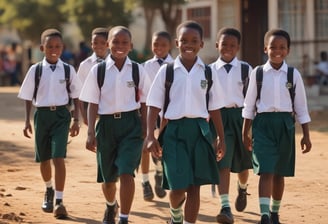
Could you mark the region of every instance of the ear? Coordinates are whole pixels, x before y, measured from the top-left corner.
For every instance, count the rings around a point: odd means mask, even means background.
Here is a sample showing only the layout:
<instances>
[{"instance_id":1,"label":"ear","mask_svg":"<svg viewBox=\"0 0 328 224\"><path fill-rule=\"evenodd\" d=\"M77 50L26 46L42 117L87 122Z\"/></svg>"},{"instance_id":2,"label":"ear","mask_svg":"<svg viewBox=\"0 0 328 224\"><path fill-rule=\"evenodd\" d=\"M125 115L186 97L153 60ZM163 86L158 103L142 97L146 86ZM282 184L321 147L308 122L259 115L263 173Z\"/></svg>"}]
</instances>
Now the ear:
<instances>
[{"instance_id":1,"label":"ear","mask_svg":"<svg viewBox=\"0 0 328 224\"><path fill-rule=\"evenodd\" d=\"M265 45L264 49L264 53L267 54L268 53L267 48Z\"/></svg>"},{"instance_id":2,"label":"ear","mask_svg":"<svg viewBox=\"0 0 328 224\"><path fill-rule=\"evenodd\" d=\"M133 49L133 43L131 41L130 47L130 51L134 50Z\"/></svg>"},{"instance_id":3,"label":"ear","mask_svg":"<svg viewBox=\"0 0 328 224\"><path fill-rule=\"evenodd\" d=\"M175 42L176 48L179 48L179 43L178 39L175 39Z\"/></svg>"},{"instance_id":4,"label":"ear","mask_svg":"<svg viewBox=\"0 0 328 224\"><path fill-rule=\"evenodd\" d=\"M204 45L204 41L202 39L200 46L202 49Z\"/></svg>"},{"instance_id":5,"label":"ear","mask_svg":"<svg viewBox=\"0 0 328 224\"><path fill-rule=\"evenodd\" d=\"M44 46L42 45L41 44L39 48L42 53L44 50Z\"/></svg>"},{"instance_id":6,"label":"ear","mask_svg":"<svg viewBox=\"0 0 328 224\"><path fill-rule=\"evenodd\" d=\"M219 45L217 41L215 44L216 49L220 48L219 47Z\"/></svg>"}]
</instances>

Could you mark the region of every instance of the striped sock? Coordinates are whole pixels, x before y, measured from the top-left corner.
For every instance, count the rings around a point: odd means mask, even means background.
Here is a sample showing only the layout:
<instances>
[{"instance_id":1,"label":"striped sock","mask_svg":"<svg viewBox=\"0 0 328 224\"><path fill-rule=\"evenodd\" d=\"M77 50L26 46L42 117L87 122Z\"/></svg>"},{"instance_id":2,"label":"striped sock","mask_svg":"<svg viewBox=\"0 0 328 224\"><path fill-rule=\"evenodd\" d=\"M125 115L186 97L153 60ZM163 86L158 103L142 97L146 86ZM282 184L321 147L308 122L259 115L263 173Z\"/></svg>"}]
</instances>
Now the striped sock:
<instances>
[{"instance_id":1,"label":"striped sock","mask_svg":"<svg viewBox=\"0 0 328 224\"><path fill-rule=\"evenodd\" d=\"M271 212L278 213L280 208L281 200L276 200L272 199L271 210Z\"/></svg>"},{"instance_id":2,"label":"striped sock","mask_svg":"<svg viewBox=\"0 0 328 224\"><path fill-rule=\"evenodd\" d=\"M176 209L171 207L170 206L170 211L171 217L173 222L177 222L178 223L183 221L182 218L183 220L182 212L182 208L180 207Z\"/></svg>"},{"instance_id":3,"label":"striped sock","mask_svg":"<svg viewBox=\"0 0 328 224\"><path fill-rule=\"evenodd\" d=\"M261 216L266 215L270 216L270 198L265 197L261 197L259 198L260 210Z\"/></svg>"},{"instance_id":4,"label":"striped sock","mask_svg":"<svg viewBox=\"0 0 328 224\"><path fill-rule=\"evenodd\" d=\"M220 194L220 199L222 208L226 207L230 207L229 198L229 194L222 194L221 196Z\"/></svg>"}]
</instances>

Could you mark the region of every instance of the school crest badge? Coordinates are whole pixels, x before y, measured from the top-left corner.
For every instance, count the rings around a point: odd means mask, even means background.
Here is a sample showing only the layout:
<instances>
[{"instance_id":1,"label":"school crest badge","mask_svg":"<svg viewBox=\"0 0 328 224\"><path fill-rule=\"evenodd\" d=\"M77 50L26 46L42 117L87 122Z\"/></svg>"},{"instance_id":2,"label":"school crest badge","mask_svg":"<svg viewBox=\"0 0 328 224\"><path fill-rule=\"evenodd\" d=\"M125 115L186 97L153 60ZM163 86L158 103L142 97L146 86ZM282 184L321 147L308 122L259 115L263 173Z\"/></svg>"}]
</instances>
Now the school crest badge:
<instances>
[{"instance_id":1,"label":"school crest badge","mask_svg":"<svg viewBox=\"0 0 328 224\"><path fill-rule=\"evenodd\" d=\"M200 85L202 89L206 89L208 84L208 81L206 80L201 80L201 81Z\"/></svg>"}]
</instances>

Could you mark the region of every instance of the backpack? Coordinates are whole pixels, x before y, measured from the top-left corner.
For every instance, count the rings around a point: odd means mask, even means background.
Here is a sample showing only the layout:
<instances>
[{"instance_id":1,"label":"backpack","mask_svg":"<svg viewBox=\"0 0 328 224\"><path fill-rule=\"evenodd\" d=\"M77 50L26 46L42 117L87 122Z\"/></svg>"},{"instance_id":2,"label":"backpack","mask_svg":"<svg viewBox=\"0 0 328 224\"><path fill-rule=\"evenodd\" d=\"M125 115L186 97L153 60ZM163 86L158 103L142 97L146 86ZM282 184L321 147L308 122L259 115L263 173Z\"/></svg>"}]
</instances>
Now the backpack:
<instances>
[{"instance_id":1,"label":"backpack","mask_svg":"<svg viewBox=\"0 0 328 224\"><path fill-rule=\"evenodd\" d=\"M169 94L171 86L173 82L174 76L173 77L174 67L174 63L170 63L168 64L167 65L166 71L165 88L165 97L163 109L163 118L168 106L168 105L170 101ZM207 65L205 65L205 77L207 81L208 85L207 84L206 99L206 103L208 109L209 97L209 91L213 83L212 77L212 73L211 68Z\"/></svg>"},{"instance_id":2,"label":"backpack","mask_svg":"<svg viewBox=\"0 0 328 224\"><path fill-rule=\"evenodd\" d=\"M249 82L249 78L248 74L249 72L249 68L248 64L242 62L241 65L241 78L243 85L243 95L245 98Z\"/></svg>"},{"instance_id":3,"label":"backpack","mask_svg":"<svg viewBox=\"0 0 328 224\"><path fill-rule=\"evenodd\" d=\"M288 67L287 78L287 84L286 84L289 91L290 97L291 98L293 113L294 111L294 105L295 91L295 87L293 83L293 72L294 68L292 67ZM263 78L263 65L260 66L259 65L256 71L256 75L257 93L257 98L255 99L259 100L261 95L261 91Z\"/></svg>"},{"instance_id":4,"label":"backpack","mask_svg":"<svg viewBox=\"0 0 328 224\"><path fill-rule=\"evenodd\" d=\"M132 61L132 78L135 85L135 101L138 102L139 102L140 98L139 100L138 87L140 78L139 75L139 68L137 63ZM99 89L101 89L104 83L105 74L106 66L106 61L101 61L103 62L99 62L97 66L97 80Z\"/></svg>"},{"instance_id":5,"label":"backpack","mask_svg":"<svg viewBox=\"0 0 328 224\"><path fill-rule=\"evenodd\" d=\"M33 99L36 100L37 93L41 77L42 73L42 61L38 63L35 70L35 86L33 95ZM69 95L71 93L70 88L70 67L67 63L63 63L64 67L65 75L66 87L69 98L68 105L71 104L71 99Z\"/></svg>"}]
</instances>

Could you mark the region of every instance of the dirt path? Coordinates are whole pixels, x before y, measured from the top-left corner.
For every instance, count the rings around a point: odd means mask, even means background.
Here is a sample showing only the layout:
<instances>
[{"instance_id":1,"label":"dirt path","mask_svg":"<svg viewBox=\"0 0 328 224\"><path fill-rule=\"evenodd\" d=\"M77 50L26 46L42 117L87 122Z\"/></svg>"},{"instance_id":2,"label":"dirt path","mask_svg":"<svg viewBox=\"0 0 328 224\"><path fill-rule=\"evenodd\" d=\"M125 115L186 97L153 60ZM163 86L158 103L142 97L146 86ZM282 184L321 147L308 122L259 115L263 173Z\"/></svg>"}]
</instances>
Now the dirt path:
<instances>
[{"instance_id":1,"label":"dirt path","mask_svg":"<svg viewBox=\"0 0 328 224\"><path fill-rule=\"evenodd\" d=\"M9 223L55 223L74 224L78 223L97 224L101 223L104 210L104 201L99 184L96 183L96 165L95 154L84 149L86 127L82 126L80 136L72 139L68 149L67 168L67 179L65 189L64 201L69 213L69 220L56 220L52 214L43 213L40 208L43 197L44 185L41 180L38 164L34 163L33 140L23 137L22 132L24 124L24 103L16 98L18 88L0 87L0 224ZM313 152L303 156L298 149L297 154L296 178L286 178L286 188L281 210L281 223L286 224L313 224L328 224L327 214L328 208L327 202L328 198L328 168L327 164L328 158L328 111L312 113L311 135L313 146ZM151 223L162 224L169 218L168 203L168 198L161 199L155 198L154 202L144 202L142 198L141 179L141 174L137 174L135 181L136 185L135 199L130 217L130 223L143 224ZM231 209L235 216L235 223L240 224L257 223L259 216L257 190L258 176L250 175L249 188L248 206L243 214ZM197 223L203 224L208 223L215 223L215 217L220 209L218 197L213 198L210 191L210 186L203 186L201 192L201 207ZM236 195L236 176L232 174L230 199L232 206ZM150 182L154 182L153 178L154 171L152 170ZM297 146L301 135L297 134Z\"/></svg>"}]
</instances>

